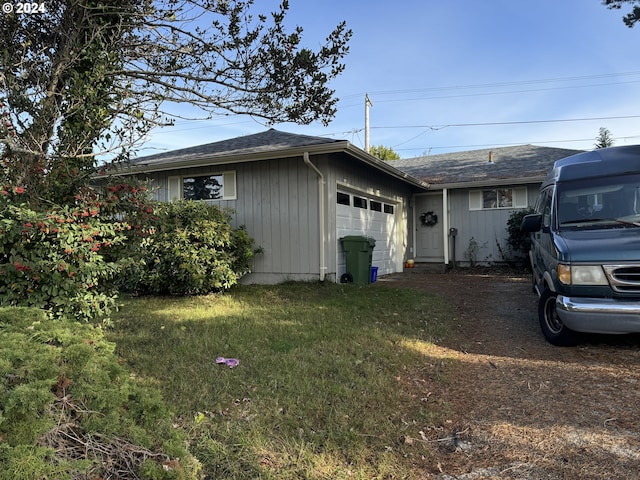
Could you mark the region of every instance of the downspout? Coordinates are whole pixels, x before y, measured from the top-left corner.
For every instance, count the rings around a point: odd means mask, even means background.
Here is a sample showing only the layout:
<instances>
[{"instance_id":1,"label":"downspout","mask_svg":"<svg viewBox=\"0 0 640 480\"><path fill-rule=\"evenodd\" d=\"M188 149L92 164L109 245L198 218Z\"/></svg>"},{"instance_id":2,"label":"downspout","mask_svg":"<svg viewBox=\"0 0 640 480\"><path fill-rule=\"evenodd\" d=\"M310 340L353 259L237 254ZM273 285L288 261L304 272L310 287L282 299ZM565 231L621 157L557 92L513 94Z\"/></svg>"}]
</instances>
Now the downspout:
<instances>
[{"instance_id":1,"label":"downspout","mask_svg":"<svg viewBox=\"0 0 640 480\"><path fill-rule=\"evenodd\" d=\"M324 189L325 181L324 176L322 173L310 160L308 152L303 152L303 161L313 170L314 170L318 177L318 190L319 212L319 244L320 248L319 257L319 273L320 281L324 281L327 269L325 261L325 246L326 242L325 233L325 212Z\"/></svg>"},{"instance_id":2,"label":"downspout","mask_svg":"<svg viewBox=\"0 0 640 480\"><path fill-rule=\"evenodd\" d=\"M410 256L407 258L402 259L406 260L409 258L415 259L417 255L417 227L416 200L416 196L417 195L413 194L411 204L411 224L412 238L411 240L412 244L412 248L410 252Z\"/></svg>"},{"instance_id":3,"label":"downspout","mask_svg":"<svg viewBox=\"0 0 640 480\"><path fill-rule=\"evenodd\" d=\"M450 262L450 251L449 246L450 240L449 227L450 229L449 206L448 192L447 188L443 188L442 192L443 206L443 228L444 262L447 266Z\"/></svg>"}]
</instances>

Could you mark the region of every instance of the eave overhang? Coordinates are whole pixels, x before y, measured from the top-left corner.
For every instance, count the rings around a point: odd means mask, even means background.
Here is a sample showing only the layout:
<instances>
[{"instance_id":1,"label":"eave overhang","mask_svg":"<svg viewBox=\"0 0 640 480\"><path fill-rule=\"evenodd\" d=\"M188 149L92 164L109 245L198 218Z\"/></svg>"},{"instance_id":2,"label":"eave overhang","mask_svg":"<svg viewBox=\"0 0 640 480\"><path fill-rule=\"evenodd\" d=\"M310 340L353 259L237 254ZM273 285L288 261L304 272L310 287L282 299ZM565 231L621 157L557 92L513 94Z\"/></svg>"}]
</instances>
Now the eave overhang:
<instances>
[{"instance_id":1,"label":"eave overhang","mask_svg":"<svg viewBox=\"0 0 640 480\"><path fill-rule=\"evenodd\" d=\"M115 174L122 175L129 175L178 170L179 169L203 167L220 164L231 164L264 161L283 158L302 157L305 152L314 155L344 153L384 173L409 184L422 190L426 190L430 188L429 184L390 166L385 162L373 156L354 146L347 140L321 144L305 146L299 146L274 150L257 151L241 153L229 153L203 154L193 155L193 158L181 158L177 156L175 160L164 158L161 162L151 159L147 163L143 157L136 161L121 166Z\"/></svg>"}]
</instances>

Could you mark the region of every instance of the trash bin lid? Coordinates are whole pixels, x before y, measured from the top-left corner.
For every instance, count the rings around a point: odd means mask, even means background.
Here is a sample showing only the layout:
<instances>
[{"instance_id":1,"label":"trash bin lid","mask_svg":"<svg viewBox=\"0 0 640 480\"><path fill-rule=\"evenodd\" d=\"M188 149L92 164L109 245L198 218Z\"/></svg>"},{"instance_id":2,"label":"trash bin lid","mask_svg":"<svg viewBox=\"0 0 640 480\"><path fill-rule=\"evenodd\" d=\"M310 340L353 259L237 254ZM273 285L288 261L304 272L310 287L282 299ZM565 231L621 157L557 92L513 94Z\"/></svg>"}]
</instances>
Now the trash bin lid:
<instances>
[{"instance_id":1,"label":"trash bin lid","mask_svg":"<svg viewBox=\"0 0 640 480\"><path fill-rule=\"evenodd\" d=\"M348 235L350 236L341 237L340 240L342 242L352 242L367 243L372 247L374 247L376 243L375 239L371 237L360 236L356 235Z\"/></svg>"}]
</instances>

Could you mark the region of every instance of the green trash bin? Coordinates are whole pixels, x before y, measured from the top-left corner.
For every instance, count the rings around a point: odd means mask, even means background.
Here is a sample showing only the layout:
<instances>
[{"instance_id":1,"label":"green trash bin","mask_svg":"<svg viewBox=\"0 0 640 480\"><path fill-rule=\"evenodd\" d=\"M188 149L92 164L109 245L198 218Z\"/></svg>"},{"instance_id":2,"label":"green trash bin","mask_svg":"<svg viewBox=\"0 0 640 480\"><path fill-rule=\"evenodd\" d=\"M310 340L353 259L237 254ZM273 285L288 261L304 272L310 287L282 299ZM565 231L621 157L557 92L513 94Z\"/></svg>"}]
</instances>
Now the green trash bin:
<instances>
[{"instance_id":1,"label":"green trash bin","mask_svg":"<svg viewBox=\"0 0 640 480\"><path fill-rule=\"evenodd\" d=\"M375 239L369 237L359 236L345 236L340 239L345 253L346 263L346 273L340 278L343 283L351 281L356 284L371 284L372 253L375 246Z\"/></svg>"}]
</instances>

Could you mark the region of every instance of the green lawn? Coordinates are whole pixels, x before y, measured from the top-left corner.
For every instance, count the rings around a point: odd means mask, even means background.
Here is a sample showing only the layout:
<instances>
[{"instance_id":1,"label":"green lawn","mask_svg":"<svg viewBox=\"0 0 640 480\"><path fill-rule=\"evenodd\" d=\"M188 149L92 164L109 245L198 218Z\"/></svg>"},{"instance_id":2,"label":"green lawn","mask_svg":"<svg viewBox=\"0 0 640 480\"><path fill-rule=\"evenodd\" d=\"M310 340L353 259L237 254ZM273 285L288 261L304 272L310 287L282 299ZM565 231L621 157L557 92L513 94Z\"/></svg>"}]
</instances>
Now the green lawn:
<instances>
[{"instance_id":1,"label":"green lawn","mask_svg":"<svg viewBox=\"0 0 640 480\"><path fill-rule=\"evenodd\" d=\"M407 373L418 371L430 362L429 349L431 342L444 335L451 320L451 309L442 299L409 290L378 285L365 287L312 283L294 283L275 286L239 286L225 294L186 298L129 298L115 319L115 328L108 336L118 344L118 352L138 378L159 387L176 414L176 424L188 432L191 450L202 462L208 479L275 478L280 479L411 478L419 466L430 459L433 444L403 441L407 437L438 422L419 392L405 380ZM214 363L218 356L239 358L240 364L235 369Z\"/></svg>"}]
</instances>

